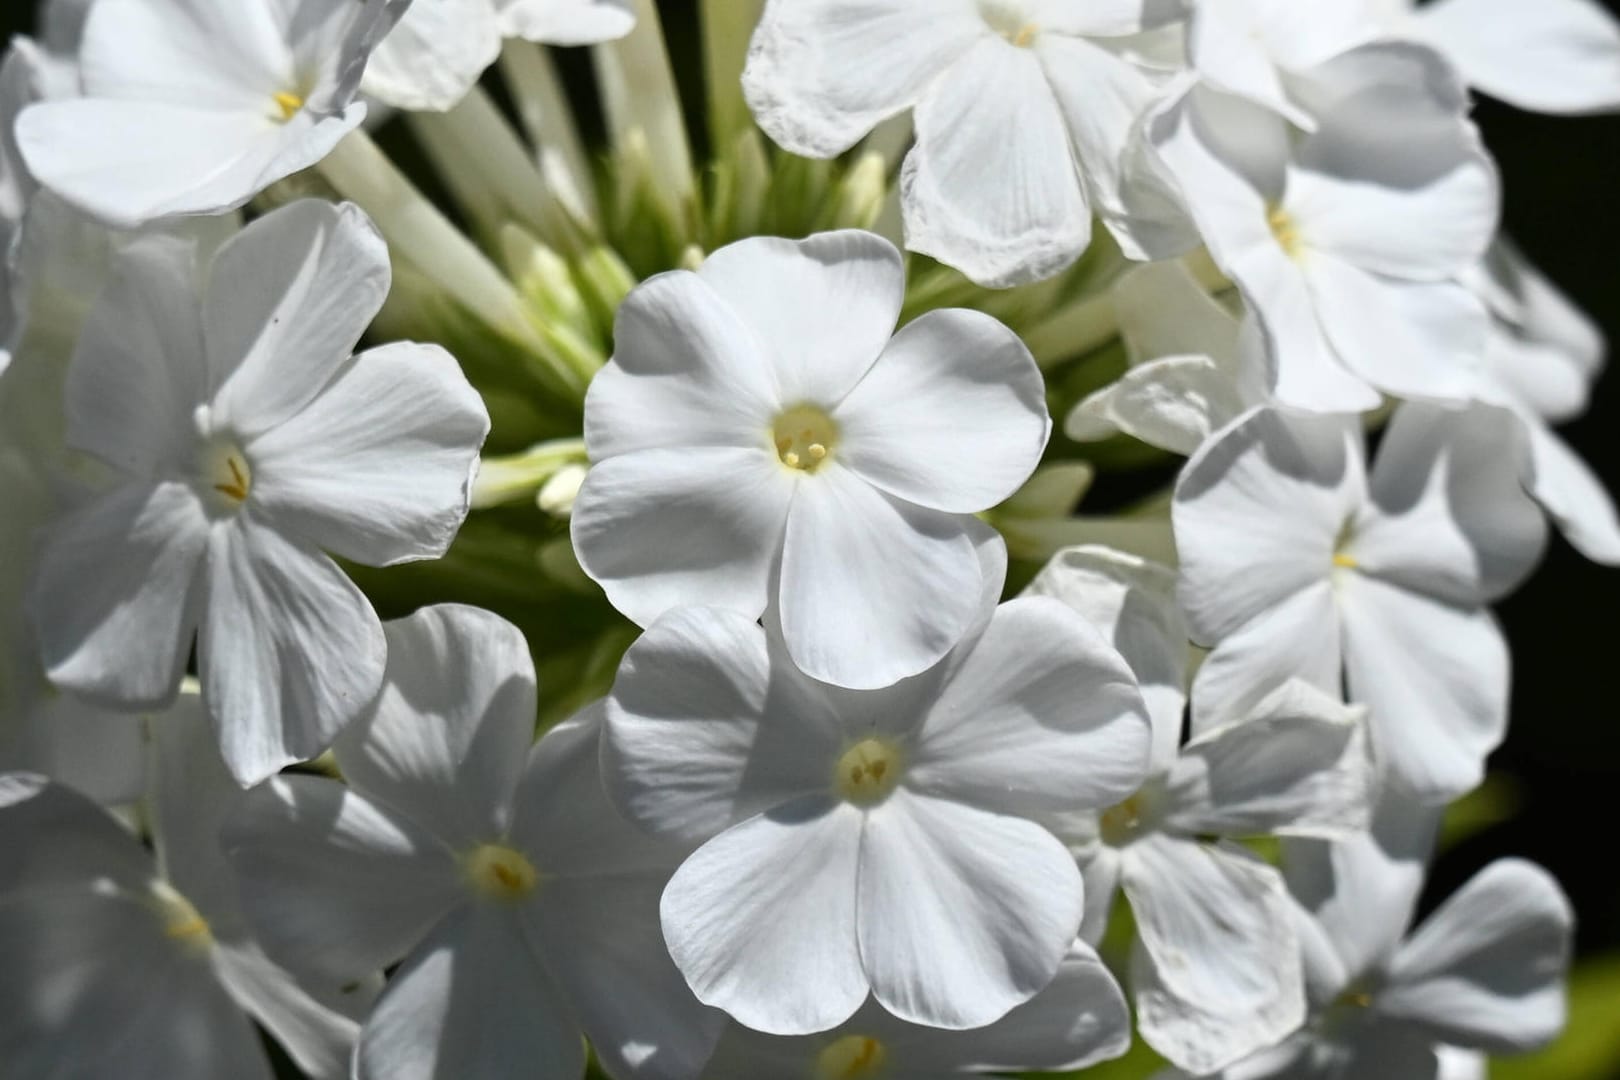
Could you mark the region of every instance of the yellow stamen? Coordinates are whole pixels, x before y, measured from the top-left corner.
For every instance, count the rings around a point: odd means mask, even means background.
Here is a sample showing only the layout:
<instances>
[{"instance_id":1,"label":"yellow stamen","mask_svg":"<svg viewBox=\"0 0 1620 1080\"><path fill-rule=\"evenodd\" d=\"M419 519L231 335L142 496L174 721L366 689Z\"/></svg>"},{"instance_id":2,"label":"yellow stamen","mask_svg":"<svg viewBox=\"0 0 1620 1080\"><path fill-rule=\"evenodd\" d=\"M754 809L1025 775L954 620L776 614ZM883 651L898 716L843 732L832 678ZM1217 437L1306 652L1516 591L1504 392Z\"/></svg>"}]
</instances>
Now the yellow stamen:
<instances>
[{"instance_id":1,"label":"yellow stamen","mask_svg":"<svg viewBox=\"0 0 1620 1080\"><path fill-rule=\"evenodd\" d=\"M192 903L165 882L157 881L151 884L151 894L166 937L189 948L205 949L213 944L213 938L210 924L197 910Z\"/></svg>"},{"instance_id":2,"label":"yellow stamen","mask_svg":"<svg viewBox=\"0 0 1620 1080\"><path fill-rule=\"evenodd\" d=\"M1303 246L1297 223L1284 207L1279 204L1273 204L1268 208L1267 223L1272 233L1285 252L1291 257L1296 257L1302 252Z\"/></svg>"},{"instance_id":3,"label":"yellow stamen","mask_svg":"<svg viewBox=\"0 0 1620 1080\"><path fill-rule=\"evenodd\" d=\"M1353 570L1358 568L1359 564L1357 560L1352 556L1343 552L1336 552L1332 557L1332 564L1337 568Z\"/></svg>"},{"instance_id":4,"label":"yellow stamen","mask_svg":"<svg viewBox=\"0 0 1620 1080\"><path fill-rule=\"evenodd\" d=\"M237 502L245 501L249 492L249 482L245 474L244 466L232 455L227 457L225 463L231 475L231 479L227 482L214 485L214 489Z\"/></svg>"},{"instance_id":5,"label":"yellow stamen","mask_svg":"<svg viewBox=\"0 0 1620 1080\"><path fill-rule=\"evenodd\" d=\"M1015 47L1028 48L1040 32L1040 28L1033 23L1023 25L1010 40Z\"/></svg>"},{"instance_id":6,"label":"yellow stamen","mask_svg":"<svg viewBox=\"0 0 1620 1080\"><path fill-rule=\"evenodd\" d=\"M877 1040L868 1036L847 1035L827 1045L817 1057L815 1075L818 1080L868 1080L877 1076L885 1063L887 1055L883 1045Z\"/></svg>"},{"instance_id":7,"label":"yellow stamen","mask_svg":"<svg viewBox=\"0 0 1620 1080\"><path fill-rule=\"evenodd\" d=\"M528 895L538 884L540 875L526 856L513 848L498 844L485 844L473 850L463 858L465 871L475 890L489 898L501 900L516 900Z\"/></svg>"},{"instance_id":8,"label":"yellow stamen","mask_svg":"<svg viewBox=\"0 0 1620 1080\"><path fill-rule=\"evenodd\" d=\"M1119 846L1130 840L1140 827L1144 814L1146 801L1143 795L1139 792L1101 814L1101 830L1104 841L1113 846Z\"/></svg>"},{"instance_id":9,"label":"yellow stamen","mask_svg":"<svg viewBox=\"0 0 1620 1080\"><path fill-rule=\"evenodd\" d=\"M283 122L290 121L305 106L305 99L299 94L282 90L273 95L273 100L279 111L280 115L279 119Z\"/></svg>"},{"instance_id":10,"label":"yellow stamen","mask_svg":"<svg viewBox=\"0 0 1620 1080\"><path fill-rule=\"evenodd\" d=\"M834 785L839 794L847 801L860 805L870 805L882 801L893 791L899 780L901 763L899 748L884 739L868 738L850 747L840 758L835 768Z\"/></svg>"},{"instance_id":11,"label":"yellow stamen","mask_svg":"<svg viewBox=\"0 0 1620 1080\"><path fill-rule=\"evenodd\" d=\"M804 404L790 407L778 416L772 425L771 441L782 463L790 469L813 473L831 457L836 446L839 432L836 423L826 411L814 405Z\"/></svg>"}]
</instances>

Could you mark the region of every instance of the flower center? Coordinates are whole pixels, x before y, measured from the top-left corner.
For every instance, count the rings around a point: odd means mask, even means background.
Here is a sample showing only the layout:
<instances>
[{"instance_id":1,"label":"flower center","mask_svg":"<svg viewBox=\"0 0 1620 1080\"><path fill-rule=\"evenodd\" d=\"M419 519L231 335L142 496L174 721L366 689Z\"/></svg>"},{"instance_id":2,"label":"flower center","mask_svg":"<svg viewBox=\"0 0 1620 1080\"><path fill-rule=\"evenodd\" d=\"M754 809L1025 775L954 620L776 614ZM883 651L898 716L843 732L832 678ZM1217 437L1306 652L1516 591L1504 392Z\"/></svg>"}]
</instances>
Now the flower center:
<instances>
[{"instance_id":1,"label":"flower center","mask_svg":"<svg viewBox=\"0 0 1620 1080\"><path fill-rule=\"evenodd\" d=\"M865 1080L879 1076L887 1056L884 1046L876 1039L866 1036L852 1034L843 1037L827 1045L817 1057L815 1075L818 1080Z\"/></svg>"},{"instance_id":2,"label":"flower center","mask_svg":"<svg viewBox=\"0 0 1620 1080\"><path fill-rule=\"evenodd\" d=\"M274 94L272 99L277 111L272 117L282 123L290 122L305 106L305 98L298 93L289 91L281 91Z\"/></svg>"},{"instance_id":3,"label":"flower center","mask_svg":"<svg viewBox=\"0 0 1620 1080\"><path fill-rule=\"evenodd\" d=\"M210 925L200 914L191 902L165 882L157 881L151 884L152 898L166 937L189 948L205 950L214 943Z\"/></svg>"},{"instance_id":4,"label":"flower center","mask_svg":"<svg viewBox=\"0 0 1620 1080\"><path fill-rule=\"evenodd\" d=\"M1291 258L1299 257L1303 250L1303 244L1296 221L1288 211L1279 204L1272 204L1267 210L1267 223L1273 235L1286 254Z\"/></svg>"},{"instance_id":5,"label":"flower center","mask_svg":"<svg viewBox=\"0 0 1620 1080\"><path fill-rule=\"evenodd\" d=\"M216 506L223 510L233 512L245 502L251 493L253 482L253 472L246 456L239 446L229 440L210 440L203 453L201 467L202 482Z\"/></svg>"},{"instance_id":6,"label":"flower center","mask_svg":"<svg viewBox=\"0 0 1620 1080\"><path fill-rule=\"evenodd\" d=\"M465 857L464 866L468 878L476 892L492 899L508 901L521 899L533 891L539 880L539 874L527 857L513 848L499 844L485 844L474 849Z\"/></svg>"},{"instance_id":7,"label":"flower center","mask_svg":"<svg viewBox=\"0 0 1620 1080\"><path fill-rule=\"evenodd\" d=\"M1033 44L1041 31L1039 24L1030 20L1024 5L1016 0L980 0L981 16L990 27L1016 47L1027 48Z\"/></svg>"},{"instance_id":8,"label":"flower center","mask_svg":"<svg viewBox=\"0 0 1620 1080\"><path fill-rule=\"evenodd\" d=\"M772 440L781 462L789 468L809 473L813 473L829 460L838 442L838 429L835 421L821 408L811 405L798 405L785 410L775 420L772 430Z\"/></svg>"},{"instance_id":9,"label":"flower center","mask_svg":"<svg viewBox=\"0 0 1620 1080\"><path fill-rule=\"evenodd\" d=\"M900 750L893 743L877 738L868 738L852 746L840 757L835 770L835 785L838 792L846 801L859 805L873 805L885 799L897 785L901 770Z\"/></svg>"},{"instance_id":10,"label":"flower center","mask_svg":"<svg viewBox=\"0 0 1620 1080\"><path fill-rule=\"evenodd\" d=\"M1110 847L1122 847L1143 831L1148 809L1148 800L1144 792L1139 791L1122 802L1102 813L1100 821L1102 838Z\"/></svg>"}]
</instances>

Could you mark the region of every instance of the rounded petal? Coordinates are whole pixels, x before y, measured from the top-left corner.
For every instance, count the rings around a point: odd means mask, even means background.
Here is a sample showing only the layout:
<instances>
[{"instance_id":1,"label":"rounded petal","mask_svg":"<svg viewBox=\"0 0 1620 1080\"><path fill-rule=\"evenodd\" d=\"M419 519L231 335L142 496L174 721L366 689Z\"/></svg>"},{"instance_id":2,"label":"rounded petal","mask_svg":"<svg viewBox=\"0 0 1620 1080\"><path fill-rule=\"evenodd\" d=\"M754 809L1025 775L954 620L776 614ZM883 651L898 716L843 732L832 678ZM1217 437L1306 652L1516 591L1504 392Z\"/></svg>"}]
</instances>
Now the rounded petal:
<instances>
[{"instance_id":1,"label":"rounded petal","mask_svg":"<svg viewBox=\"0 0 1620 1080\"><path fill-rule=\"evenodd\" d=\"M1090 243L1091 217L1071 148L1069 130L1044 70L1034 54L994 36L975 45L930 92L916 108L917 143L905 160L901 181L907 247L950 264L980 285L997 289L1050 277L1071 264Z\"/></svg>"},{"instance_id":2,"label":"rounded petal","mask_svg":"<svg viewBox=\"0 0 1620 1080\"><path fill-rule=\"evenodd\" d=\"M334 750L342 773L356 791L410 819L454 849L461 850L502 837L510 820L510 805L525 767L536 721L536 682L532 658L523 633L502 618L478 608L437 604L383 626L387 640L387 672L382 692L372 709L344 732Z\"/></svg>"},{"instance_id":3,"label":"rounded petal","mask_svg":"<svg viewBox=\"0 0 1620 1080\"><path fill-rule=\"evenodd\" d=\"M999 1019L1050 984L1078 932L1084 908L1082 878L1065 846L1040 825L901 790L866 815L858 881L860 955L877 1001L893 1015L913 1023L955 1030L982 1027Z\"/></svg>"},{"instance_id":4,"label":"rounded petal","mask_svg":"<svg viewBox=\"0 0 1620 1080\"><path fill-rule=\"evenodd\" d=\"M964 309L929 312L900 331L862 380L833 413L840 430L839 461L884 491L923 507L955 513L978 513L1007 499L1028 479L1044 451L1051 426L1046 406L1044 382L1032 356L1017 335L990 316Z\"/></svg>"},{"instance_id":5,"label":"rounded petal","mask_svg":"<svg viewBox=\"0 0 1620 1080\"><path fill-rule=\"evenodd\" d=\"M571 519L572 538L582 569L603 587L614 607L644 627L674 606L717 605L757 619L768 604L771 571L777 560L796 483L768 449L703 448L640 451L599 462L591 468L575 501Z\"/></svg>"},{"instance_id":6,"label":"rounded petal","mask_svg":"<svg viewBox=\"0 0 1620 1080\"><path fill-rule=\"evenodd\" d=\"M204 314L210 373L215 392L214 421L240 438L250 438L283 424L321 394L343 365L387 296L392 276L386 243L358 206L303 199L256 220L221 248L210 270Z\"/></svg>"},{"instance_id":7,"label":"rounded petal","mask_svg":"<svg viewBox=\"0 0 1620 1080\"><path fill-rule=\"evenodd\" d=\"M379 619L364 594L327 556L286 539L255 518L250 507L210 536L206 607L198 642L198 665L208 709L216 724L227 766L243 785L257 783L291 763L313 759L329 746L334 736L377 698L385 671L386 643Z\"/></svg>"},{"instance_id":8,"label":"rounded petal","mask_svg":"<svg viewBox=\"0 0 1620 1080\"><path fill-rule=\"evenodd\" d=\"M978 612L983 573L971 537L956 517L916 506L882 493L836 461L800 481L790 510L782 552L778 598L785 643L794 663L811 678L858 690L887 686L931 667L959 642Z\"/></svg>"},{"instance_id":9,"label":"rounded petal","mask_svg":"<svg viewBox=\"0 0 1620 1080\"><path fill-rule=\"evenodd\" d=\"M369 1004L369 987L333 983L321 989L319 1000L291 973L269 959L255 942L218 943L213 953L213 965L218 978L234 1002L273 1036L298 1066L317 1080L340 1080L348 1075L349 1064L360 1030L359 1019Z\"/></svg>"},{"instance_id":10,"label":"rounded petal","mask_svg":"<svg viewBox=\"0 0 1620 1080\"><path fill-rule=\"evenodd\" d=\"M832 1028L853 1014L870 991L857 942L857 865L861 855L863 814L852 805L813 795L744 821L705 844L681 866L664 892L661 907L663 932L671 955L697 997L757 1031L785 1035L808 1034Z\"/></svg>"},{"instance_id":11,"label":"rounded petal","mask_svg":"<svg viewBox=\"0 0 1620 1080\"><path fill-rule=\"evenodd\" d=\"M198 584L210 531L200 501L189 485L167 482L126 487L87 503L54 526L43 543L29 604L45 667L53 681L94 701L129 708L156 707L174 699L188 656L189 646L201 612Z\"/></svg>"},{"instance_id":12,"label":"rounded petal","mask_svg":"<svg viewBox=\"0 0 1620 1080\"><path fill-rule=\"evenodd\" d=\"M500 54L502 35L492 0L415 0L402 18L369 58L362 86L367 93L392 106L415 111L445 111L458 104Z\"/></svg>"},{"instance_id":13,"label":"rounded petal","mask_svg":"<svg viewBox=\"0 0 1620 1080\"><path fill-rule=\"evenodd\" d=\"M385 566L443 556L467 515L479 451L491 425L483 403L451 355L438 346L400 343L364 352L342 366L317 398L283 424L247 442L244 450L254 469L251 498L261 514L277 528L367 566Z\"/></svg>"},{"instance_id":14,"label":"rounded petal","mask_svg":"<svg viewBox=\"0 0 1620 1080\"><path fill-rule=\"evenodd\" d=\"M1557 523L1569 542L1587 558L1608 565L1620 565L1620 523L1612 497L1600 479L1566 442L1540 425L1527 424L1533 472L1529 485L1530 491Z\"/></svg>"},{"instance_id":15,"label":"rounded petal","mask_svg":"<svg viewBox=\"0 0 1620 1080\"><path fill-rule=\"evenodd\" d=\"M624 37L634 28L636 17L631 0L496 0L503 34L550 45L573 46L602 43Z\"/></svg>"},{"instance_id":16,"label":"rounded petal","mask_svg":"<svg viewBox=\"0 0 1620 1080\"><path fill-rule=\"evenodd\" d=\"M1195 735L1248 719L1268 694L1290 679L1299 679L1334 696L1343 693L1342 634L1333 585L1325 580L1304 589L1222 639L1199 668L1192 687L1192 730Z\"/></svg>"},{"instance_id":17,"label":"rounded petal","mask_svg":"<svg viewBox=\"0 0 1620 1080\"><path fill-rule=\"evenodd\" d=\"M1606 112L1620 108L1620 25L1602 5L1584 0L1553 0L1527 5L1508 0L1446 0L1423 8L1416 28L1420 36L1440 48L1468 81L1483 92L1524 109L1555 114Z\"/></svg>"},{"instance_id":18,"label":"rounded petal","mask_svg":"<svg viewBox=\"0 0 1620 1080\"><path fill-rule=\"evenodd\" d=\"M967 657L960 660L919 730L914 758L907 763L904 784L915 791L1001 813L1032 817L1043 811L1107 808L1135 792L1147 776L1152 731L1135 676L1123 658L1087 621L1059 602L1045 597L1028 597L1002 604Z\"/></svg>"},{"instance_id":19,"label":"rounded petal","mask_svg":"<svg viewBox=\"0 0 1620 1080\"><path fill-rule=\"evenodd\" d=\"M751 238L731 244L709 255L697 272L753 333L756 345L769 364L782 405L809 404L830 410L855 386L884 350L894 332L904 298L905 273L901 255L887 239L859 229L817 233L805 239Z\"/></svg>"},{"instance_id":20,"label":"rounded petal","mask_svg":"<svg viewBox=\"0 0 1620 1080\"><path fill-rule=\"evenodd\" d=\"M974 42L990 33L972 0L922 6L902 0L775 0L767 5L753 38L743 79L743 91L760 127L784 148L803 156L828 158L847 150L881 121L914 105Z\"/></svg>"}]
</instances>

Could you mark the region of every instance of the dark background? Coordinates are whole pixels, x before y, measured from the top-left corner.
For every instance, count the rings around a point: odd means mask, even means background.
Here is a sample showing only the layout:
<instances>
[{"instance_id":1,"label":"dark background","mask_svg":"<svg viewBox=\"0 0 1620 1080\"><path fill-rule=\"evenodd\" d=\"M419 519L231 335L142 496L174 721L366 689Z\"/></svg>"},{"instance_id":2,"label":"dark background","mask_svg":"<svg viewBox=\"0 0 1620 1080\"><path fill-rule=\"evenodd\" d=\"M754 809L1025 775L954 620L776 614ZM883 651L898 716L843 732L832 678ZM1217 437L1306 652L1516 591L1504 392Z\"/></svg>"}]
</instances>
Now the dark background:
<instances>
[{"instance_id":1,"label":"dark background","mask_svg":"<svg viewBox=\"0 0 1620 1080\"><path fill-rule=\"evenodd\" d=\"M1498 609L1512 644L1515 672L1511 734L1492 767L1513 779L1518 807L1514 818L1475 834L1439 858L1430 888L1431 901L1443 897L1483 865L1500 855L1520 855L1545 865L1566 887L1580 916L1579 949L1583 955L1620 949L1620 874L1614 869L1620 793L1620 572L1591 565L1555 536L1540 573ZM1505 176L1505 226L1532 260L1601 324L1612 342L1620 339L1620 117L1556 118L1525 114L1489 100L1480 102L1476 116ZM1570 441L1616 491L1620 489L1620 372L1599 381L1588 416L1563 431ZM0 0L0 37L27 30L34 18L29 0ZM672 0L671 16L687 16L692 0ZM1607 0L1610 10L1620 10L1620 0Z\"/></svg>"}]
</instances>

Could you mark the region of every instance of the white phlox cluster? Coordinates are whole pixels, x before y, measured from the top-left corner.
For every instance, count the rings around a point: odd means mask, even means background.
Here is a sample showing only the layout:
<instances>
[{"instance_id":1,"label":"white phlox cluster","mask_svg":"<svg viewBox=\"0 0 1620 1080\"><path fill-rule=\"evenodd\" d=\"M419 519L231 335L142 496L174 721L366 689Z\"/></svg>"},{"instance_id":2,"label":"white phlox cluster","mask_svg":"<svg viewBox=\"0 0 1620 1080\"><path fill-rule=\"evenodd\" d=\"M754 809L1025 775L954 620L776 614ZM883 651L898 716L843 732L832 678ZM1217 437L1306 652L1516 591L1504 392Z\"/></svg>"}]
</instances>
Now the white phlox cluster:
<instances>
[{"instance_id":1,"label":"white phlox cluster","mask_svg":"<svg viewBox=\"0 0 1620 1080\"><path fill-rule=\"evenodd\" d=\"M1555 528L1587 559L1620 566L1620 518L1599 474L1554 429L1585 411L1606 356L1602 333L1500 232L1501 176L1470 111L1475 92L1558 115L1620 110L1620 24L1582 0L701 0L694 20L650 0L43 0L35 34L8 43L0 85L0 1077L95 1080L918 1080L1115 1068L1114 1078L1480 1080L1491 1056L1539 1051L1563 1031L1575 911L1550 873L1512 856L1490 863L1433 911L1418 904L1449 806L1480 788L1509 729L1511 655L1492 608L1530 578ZM1142 500L1113 514L1085 502L1105 472Z\"/></svg>"}]
</instances>

